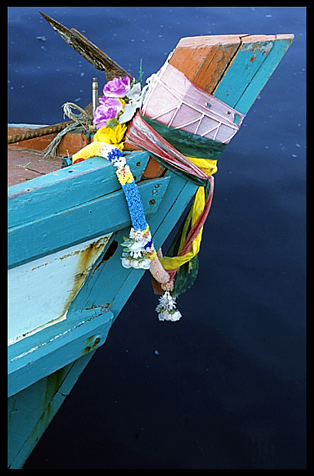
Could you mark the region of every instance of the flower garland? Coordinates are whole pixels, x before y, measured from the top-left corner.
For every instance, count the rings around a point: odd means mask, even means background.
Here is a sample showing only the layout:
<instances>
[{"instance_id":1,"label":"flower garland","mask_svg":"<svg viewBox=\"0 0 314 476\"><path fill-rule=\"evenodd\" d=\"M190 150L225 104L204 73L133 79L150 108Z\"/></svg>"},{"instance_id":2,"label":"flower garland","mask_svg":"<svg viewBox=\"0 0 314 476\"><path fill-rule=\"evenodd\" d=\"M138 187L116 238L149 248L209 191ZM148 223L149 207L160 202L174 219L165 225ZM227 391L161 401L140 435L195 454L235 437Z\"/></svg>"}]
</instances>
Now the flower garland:
<instances>
[{"instance_id":1,"label":"flower garland","mask_svg":"<svg viewBox=\"0 0 314 476\"><path fill-rule=\"evenodd\" d=\"M160 298L156 308L159 320L176 321L181 318L181 314L176 307L176 299L170 294L174 286L174 281L160 263L146 219L140 195L132 173L123 156L124 139L127 128L125 123L131 120L135 112L142 104L144 93L139 83L131 84L129 77L115 78L104 86L103 97L99 99L99 105L96 109L93 122L98 129L93 142L72 156L72 165L93 156L102 156L111 162L116 169L116 175L125 195L129 210L132 226L128 238L124 236L122 259L122 264L125 268L144 269L149 269L153 277L159 282L164 293Z\"/></svg>"}]
</instances>

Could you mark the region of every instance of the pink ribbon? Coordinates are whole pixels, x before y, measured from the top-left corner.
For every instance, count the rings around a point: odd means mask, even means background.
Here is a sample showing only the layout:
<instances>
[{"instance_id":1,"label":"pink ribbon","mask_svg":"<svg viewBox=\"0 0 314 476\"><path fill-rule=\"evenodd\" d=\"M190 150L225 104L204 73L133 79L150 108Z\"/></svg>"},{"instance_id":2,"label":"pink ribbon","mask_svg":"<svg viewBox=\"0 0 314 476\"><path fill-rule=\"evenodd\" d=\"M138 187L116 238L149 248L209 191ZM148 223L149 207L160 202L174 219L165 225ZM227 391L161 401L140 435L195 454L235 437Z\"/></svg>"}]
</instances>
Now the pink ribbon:
<instances>
[{"instance_id":1,"label":"pink ribbon","mask_svg":"<svg viewBox=\"0 0 314 476\"><path fill-rule=\"evenodd\" d=\"M210 190L205 202L204 210L203 211L191 229L182 248L178 256L186 255L192 248L193 241L203 226L205 222L211 206L213 196L214 184L214 177L208 176L174 147L157 133L151 126L144 121L138 111L129 126L127 134L127 138L139 146L160 157L167 163L181 171L192 175L198 178L209 181L210 185ZM171 281L178 270L177 269L167 271Z\"/></svg>"},{"instance_id":2,"label":"pink ribbon","mask_svg":"<svg viewBox=\"0 0 314 476\"><path fill-rule=\"evenodd\" d=\"M208 176L167 141L159 134L140 116L138 111L130 124L127 133L127 138L139 146L162 158L164 160L169 164L182 171L190 174L201 179L208 180Z\"/></svg>"}]
</instances>

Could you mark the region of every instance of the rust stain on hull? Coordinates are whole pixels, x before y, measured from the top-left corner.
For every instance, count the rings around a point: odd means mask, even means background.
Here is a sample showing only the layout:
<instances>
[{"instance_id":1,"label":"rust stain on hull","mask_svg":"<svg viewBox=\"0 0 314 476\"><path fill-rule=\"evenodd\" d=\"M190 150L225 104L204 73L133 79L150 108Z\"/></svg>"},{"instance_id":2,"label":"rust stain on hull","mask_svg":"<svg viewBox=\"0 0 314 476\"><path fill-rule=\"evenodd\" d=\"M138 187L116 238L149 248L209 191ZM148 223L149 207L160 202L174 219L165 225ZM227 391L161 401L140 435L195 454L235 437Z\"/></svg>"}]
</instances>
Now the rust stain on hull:
<instances>
[{"instance_id":1,"label":"rust stain on hull","mask_svg":"<svg viewBox=\"0 0 314 476\"><path fill-rule=\"evenodd\" d=\"M87 338L85 343L84 348L80 356L81 357L92 351L97 349L101 341L101 336L99 335L95 335L95 334Z\"/></svg>"},{"instance_id":2,"label":"rust stain on hull","mask_svg":"<svg viewBox=\"0 0 314 476\"><path fill-rule=\"evenodd\" d=\"M66 313L71 303L78 293L83 286L88 275L94 263L98 257L100 252L99 248L104 249L110 239L110 235L100 238L99 239L89 244L85 249L76 251L75 254L80 254L75 273L72 288L68 296L64 306L63 315Z\"/></svg>"}]
</instances>

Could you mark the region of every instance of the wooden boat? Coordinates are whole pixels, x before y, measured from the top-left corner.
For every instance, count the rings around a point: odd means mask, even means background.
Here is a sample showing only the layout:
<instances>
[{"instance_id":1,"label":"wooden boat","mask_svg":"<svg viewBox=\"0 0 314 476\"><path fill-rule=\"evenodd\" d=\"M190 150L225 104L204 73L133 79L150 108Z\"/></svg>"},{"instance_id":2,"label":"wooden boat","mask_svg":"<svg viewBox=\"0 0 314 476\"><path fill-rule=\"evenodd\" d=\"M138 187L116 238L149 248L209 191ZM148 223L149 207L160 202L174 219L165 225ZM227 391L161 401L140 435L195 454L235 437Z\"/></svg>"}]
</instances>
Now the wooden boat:
<instances>
[{"instance_id":1,"label":"wooden boat","mask_svg":"<svg viewBox=\"0 0 314 476\"><path fill-rule=\"evenodd\" d=\"M9 440L8 468L21 468L55 414L98 347L104 344L111 327L145 271L121 266L121 253L119 245L127 234L131 223L126 201L111 165L101 157L94 157L74 165L61 168L62 158L74 154L90 141L83 133L68 133L62 139L55 159L42 159L42 151L54 136L32 138L9 146L9 253L8 257L9 275L9 378L8 382ZM279 35L273 36L229 35L181 39L169 62L187 76L190 81L245 115L292 42L294 35ZM155 161L149 152L126 147L125 155L139 189L145 211L157 248L162 245L196 191L197 185L184 176ZM13 125L9 129L9 135L33 129L37 126Z\"/></svg>"}]
</instances>

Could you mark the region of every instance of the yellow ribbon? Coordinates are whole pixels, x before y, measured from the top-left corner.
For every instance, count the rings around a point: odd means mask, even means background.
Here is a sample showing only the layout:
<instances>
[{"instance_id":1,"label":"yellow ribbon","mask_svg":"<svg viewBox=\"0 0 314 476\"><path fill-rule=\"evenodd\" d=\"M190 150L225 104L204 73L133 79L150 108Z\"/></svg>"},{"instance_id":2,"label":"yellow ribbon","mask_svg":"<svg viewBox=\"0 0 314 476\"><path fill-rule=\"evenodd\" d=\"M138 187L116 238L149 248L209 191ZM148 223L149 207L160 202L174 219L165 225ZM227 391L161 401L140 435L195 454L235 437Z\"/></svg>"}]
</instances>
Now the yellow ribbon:
<instances>
[{"instance_id":1,"label":"yellow ribbon","mask_svg":"<svg viewBox=\"0 0 314 476\"><path fill-rule=\"evenodd\" d=\"M187 156L188 159L204 172L208 176L212 175L217 172L218 168L217 167L217 160L206 159L202 158L197 158L189 157Z\"/></svg>"},{"instance_id":2,"label":"yellow ribbon","mask_svg":"<svg viewBox=\"0 0 314 476\"><path fill-rule=\"evenodd\" d=\"M205 205L205 194L204 187L198 187L194 200L188 215L185 221L180 241L178 253L182 250L184 244L188 233L189 226L193 226L203 210ZM169 257L166 256L159 258L162 265L165 270L173 270L178 268L189 261L198 253L200 249L200 245L202 237L203 226L193 241L192 245L192 249L186 254L181 256Z\"/></svg>"},{"instance_id":3,"label":"yellow ribbon","mask_svg":"<svg viewBox=\"0 0 314 476\"><path fill-rule=\"evenodd\" d=\"M181 251L186 240L189 228L192 228L204 209L205 203L205 187L199 186L196 192L193 203L184 224L179 246L178 253ZM162 265L165 270L173 270L178 268L192 259L199 251L202 237L203 226L193 241L191 250L186 255L171 257L166 257L166 256L159 258ZM217 160L212 160L208 159L187 157L192 162L196 165L205 173L209 176L214 174L217 170Z\"/></svg>"}]
</instances>

